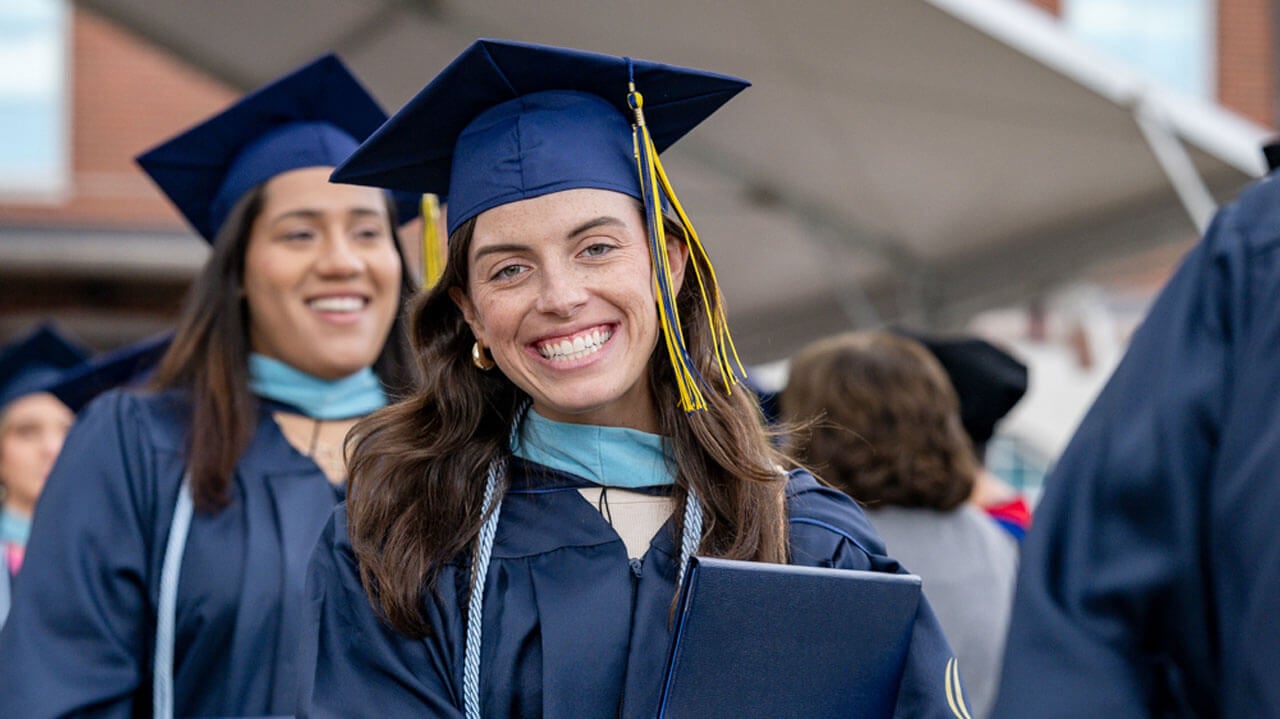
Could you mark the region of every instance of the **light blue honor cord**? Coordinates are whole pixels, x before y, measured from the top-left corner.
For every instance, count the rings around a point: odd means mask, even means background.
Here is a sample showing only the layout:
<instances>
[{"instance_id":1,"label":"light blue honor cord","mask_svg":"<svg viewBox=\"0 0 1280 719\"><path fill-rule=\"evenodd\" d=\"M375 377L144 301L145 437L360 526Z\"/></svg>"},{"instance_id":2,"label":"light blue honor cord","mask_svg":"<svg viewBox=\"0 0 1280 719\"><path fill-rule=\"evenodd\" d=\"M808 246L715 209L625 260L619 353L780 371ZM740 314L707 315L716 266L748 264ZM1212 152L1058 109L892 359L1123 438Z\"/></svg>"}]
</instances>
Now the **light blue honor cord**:
<instances>
[{"instance_id":1,"label":"light blue honor cord","mask_svg":"<svg viewBox=\"0 0 1280 719\"><path fill-rule=\"evenodd\" d=\"M173 719L174 711L173 674L177 590L186 542L194 512L194 505L187 474L183 478L162 562L153 665L153 705L152 712L154 719Z\"/></svg>"},{"instance_id":2,"label":"light blue honor cord","mask_svg":"<svg viewBox=\"0 0 1280 719\"><path fill-rule=\"evenodd\" d=\"M254 353L249 356L250 389L259 396L289 405L316 419L342 419L361 416L385 406L387 399L379 381L369 367L345 378L334 381L321 380L271 358ZM194 513L194 505L189 485L189 476L184 474L162 562L153 661L153 716L157 719L172 719L174 714L173 672L177 593L185 547Z\"/></svg>"},{"instance_id":3,"label":"light blue honor cord","mask_svg":"<svg viewBox=\"0 0 1280 719\"><path fill-rule=\"evenodd\" d=\"M7 618L11 604L10 587L10 578L9 571L6 560L3 566L0 566L0 628L2 628Z\"/></svg>"}]
</instances>

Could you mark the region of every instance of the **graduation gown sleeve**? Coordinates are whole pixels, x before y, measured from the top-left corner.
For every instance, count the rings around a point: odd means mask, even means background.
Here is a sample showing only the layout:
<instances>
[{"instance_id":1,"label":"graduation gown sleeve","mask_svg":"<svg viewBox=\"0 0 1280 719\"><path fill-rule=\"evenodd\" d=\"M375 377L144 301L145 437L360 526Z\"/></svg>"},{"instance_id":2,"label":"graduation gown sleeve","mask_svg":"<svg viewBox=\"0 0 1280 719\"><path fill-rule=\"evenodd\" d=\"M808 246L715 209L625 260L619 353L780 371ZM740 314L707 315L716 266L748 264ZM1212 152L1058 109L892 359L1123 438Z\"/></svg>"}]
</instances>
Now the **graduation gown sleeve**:
<instances>
[{"instance_id":1,"label":"graduation gown sleeve","mask_svg":"<svg viewBox=\"0 0 1280 719\"><path fill-rule=\"evenodd\" d=\"M38 504L22 573L14 588L12 612L0 638L0 714L7 717L61 717L65 716L130 717L147 708L134 707L132 698L151 653L138 654L137 647L150 645L153 611L147 588L150 573L148 543L153 534L151 502L157 501L140 447L147 446L130 436L142 423L125 396L110 395L90 406L71 430Z\"/></svg>"},{"instance_id":2,"label":"graduation gown sleeve","mask_svg":"<svg viewBox=\"0 0 1280 719\"><path fill-rule=\"evenodd\" d=\"M297 716L321 719L409 716L451 718L462 718L461 699L451 687L460 686L462 656L454 656L451 648L460 645L447 636L441 641L411 641L378 619L362 586L346 532L346 504L340 505L320 538L307 578L309 631L304 631L302 667L316 667L301 678L301 703ZM443 616L433 615L429 622L433 632L455 632L461 628ZM428 612L434 612L438 602L427 601ZM449 681L457 667L457 681Z\"/></svg>"},{"instance_id":3,"label":"graduation gown sleeve","mask_svg":"<svg viewBox=\"0 0 1280 719\"><path fill-rule=\"evenodd\" d=\"M822 566L893 573L910 572L891 557L866 516L853 500L838 491L819 485L809 473L795 472L792 478L789 503L792 560L794 564ZM969 713L963 695L962 669L957 666L952 650L927 598L921 597L894 715L895 719L968 719Z\"/></svg>"},{"instance_id":4,"label":"graduation gown sleeve","mask_svg":"<svg viewBox=\"0 0 1280 719\"><path fill-rule=\"evenodd\" d=\"M1280 484L1274 479L1280 445L1280 375L1276 362L1280 338L1280 187L1269 178L1217 214L1203 241L1190 252L1155 303L1114 374L1083 421L1050 478L1024 549L996 717L1247 716L1280 701L1272 675L1280 662L1280 635L1262 629L1275 626L1277 565L1275 513L1280 507Z\"/></svg>"}]
</instances>

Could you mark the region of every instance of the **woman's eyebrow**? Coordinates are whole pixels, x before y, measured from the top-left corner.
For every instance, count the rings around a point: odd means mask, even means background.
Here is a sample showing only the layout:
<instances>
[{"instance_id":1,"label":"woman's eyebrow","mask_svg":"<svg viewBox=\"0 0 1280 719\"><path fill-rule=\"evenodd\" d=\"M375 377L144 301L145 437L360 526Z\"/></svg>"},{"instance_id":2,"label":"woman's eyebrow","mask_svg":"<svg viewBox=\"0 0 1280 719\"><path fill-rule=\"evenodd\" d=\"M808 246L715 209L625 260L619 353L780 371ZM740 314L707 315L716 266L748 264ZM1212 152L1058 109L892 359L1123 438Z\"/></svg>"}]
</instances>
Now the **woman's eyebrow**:
<instances>
[{"instance_id":1,"label":"woman's eyebrow","mask_svg":"<svg viewBox=\"0 0 1280 719\"><path fill-rule=\"evenodd\" d=\"M588 231L603 226L625 226L625 224L621 219L611 216L600 216L582 224L569 233L565 236L569 238L575 237Z\"/></svg>"},{"instance_id":2,"label":"woman's eyebrow","mask_svg":"<svg viewBox=\"0 0 1280 719\"><path fill-rule=\"evenodd\" d=\"M270 219L270 223L276 223L282 220L293 218L302 219L312 221L321 219L325 213L320 210L305 208L301 208L293 210L287 211L275 216ZM358 217L371 216L375 217L383 215L383 211L376 209L365 207L355 207L346 211L349 216L360 216Z\"/></svg>"},{"instance_id":3,"label":"woman's eyebrow","mask_svg":"<svg viewBox=\"0 0 1280 719\"><path fill-rule=\"evenodd\" d=\"M585 222L566 234L566 238L572 238L601 226L626 226L622 219L611 216L601 216ZM479 260L489 254L526 251L530 249L528 245L513 243L504 243L484 246L476 251L475 260Z\"/></svg>"},{"instance_id":4,"label":"woman's eyebrow","mask_svg":"<svg viewBox=\"0 0 1280 719\"><path fill-rule=\"evenodd\" d=\"M475 260L477 261L490 254L512 252L522 252L530 249L528 245L514 244L502 244L488 245L476 250Z\"/></svg>"},{"instance_id":5,"label":"woman's eyebrow","mask_svg":"<svg viewBox=\"0 0 1280 719\"><path fill-rule=\"evenodd\" d=\"M298 209L285 212L270 218L270 223L274 224L287 219L295 218L313 221L319 219L322 215L321 211L308 209Z\"/></svg>"}]
</instances>

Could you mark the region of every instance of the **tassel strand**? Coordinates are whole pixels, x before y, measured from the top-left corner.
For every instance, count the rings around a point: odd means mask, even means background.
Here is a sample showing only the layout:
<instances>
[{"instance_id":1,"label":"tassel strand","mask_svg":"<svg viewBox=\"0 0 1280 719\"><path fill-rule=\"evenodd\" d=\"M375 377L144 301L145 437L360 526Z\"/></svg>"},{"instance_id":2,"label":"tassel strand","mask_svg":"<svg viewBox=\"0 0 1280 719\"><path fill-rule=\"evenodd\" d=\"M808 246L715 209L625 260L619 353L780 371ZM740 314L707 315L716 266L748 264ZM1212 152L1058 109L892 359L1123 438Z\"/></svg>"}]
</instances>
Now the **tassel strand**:
<instances>
[{"instance_id":1,"label":"tassel strand","mask_svg":"<svg viewBox=\"0 0 1280 719\"><path fill-rule=\"evenodd\" d=\"M633 77L630 82L627 100L635 115L633 126L633 146L646 216L655 288L659 303L659 317L667 350L675 371L682 409L689 413L707 408L703 391L712 391L689 354L683 335L676 299L676 291L667 249L662 209L663 199L673 209L684 232L690 252L690 262L711 330L713 349L726 392L731 394L733 385L742 381L746 374L729 332L723 301L709 256L678 199L662 165L644 119L642 95L636 90Z\"/></svg>"}]
</instances>

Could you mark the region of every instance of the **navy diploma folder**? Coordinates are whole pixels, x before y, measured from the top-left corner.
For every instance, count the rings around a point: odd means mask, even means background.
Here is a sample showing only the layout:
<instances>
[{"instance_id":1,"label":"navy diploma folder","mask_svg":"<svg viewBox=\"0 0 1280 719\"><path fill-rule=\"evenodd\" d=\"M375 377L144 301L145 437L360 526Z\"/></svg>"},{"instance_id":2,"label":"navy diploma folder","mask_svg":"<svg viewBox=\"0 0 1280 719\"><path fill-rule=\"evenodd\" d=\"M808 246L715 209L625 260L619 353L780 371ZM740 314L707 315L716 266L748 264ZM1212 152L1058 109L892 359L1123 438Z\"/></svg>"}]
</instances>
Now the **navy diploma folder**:
<instances>
[{"instance_id":1,"label":"navy diploma folder","mask_svg":"<svg viewBox=\"0 0 1280 719\"><path fill-rule=\"evenodd\" d=\"M877 719L892 717L921 592L921 578L911 575L784 565L695 557L690 560L678 603L658 719L730 717L853 717Z\"/></svg>"}]
</instances>

